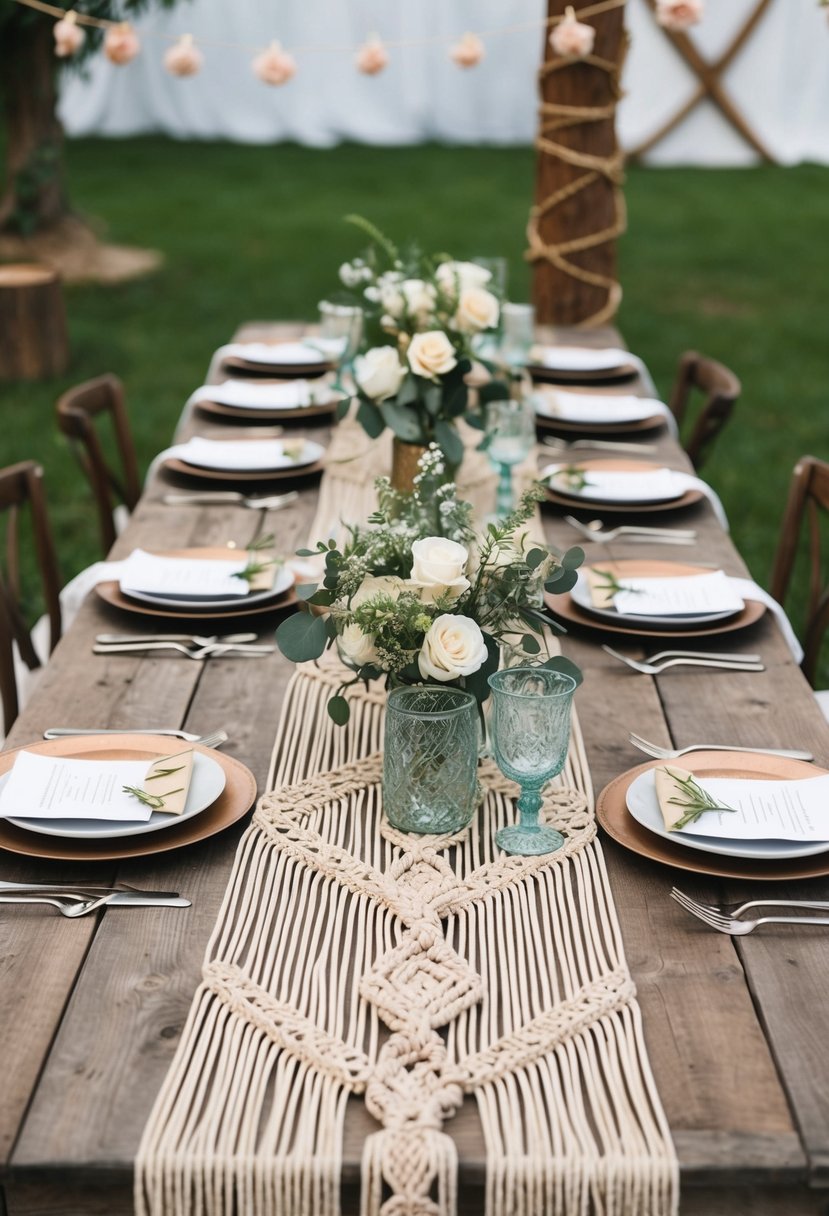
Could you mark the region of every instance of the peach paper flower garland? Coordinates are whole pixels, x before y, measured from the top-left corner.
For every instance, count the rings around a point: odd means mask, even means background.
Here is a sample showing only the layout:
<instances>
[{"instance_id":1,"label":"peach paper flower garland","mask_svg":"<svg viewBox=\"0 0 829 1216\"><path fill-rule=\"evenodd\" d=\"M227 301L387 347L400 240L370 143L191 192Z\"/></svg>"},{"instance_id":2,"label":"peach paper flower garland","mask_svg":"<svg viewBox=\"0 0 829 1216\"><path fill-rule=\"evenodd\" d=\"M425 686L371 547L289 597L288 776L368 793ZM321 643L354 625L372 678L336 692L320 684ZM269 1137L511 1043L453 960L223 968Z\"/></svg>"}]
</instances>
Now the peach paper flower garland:
<instances>
[{"instance_id":1,"label":"peach paper flower garland","mask_svg":"<svg viewBox=\"0 0 829 1216\"><path fill-rule=\"evenodd\" d=\"M565 58L575 60L587 58L592 52L595 40L595 32L594 28L577 20L573 6L567 6L564 19L555 26L549 37L550 44L555 53Z\"/></svg>"},{"instance_id":2,"label":"peach paper flower garland","mask_svg":"<svg viewBox=\"0 0 829 1216\"><path fill-rule=\"evenodd\" d=\"M359 50L355 58L355 65L358 71L363 74L373 76L382 72L387 66L389 62L389 56L379 36L375 34L369 37L365 43Z\"/></svg>"},{"instance_id":3,"label":"peach paper flower garland","mask_svg":"<svg viewBox=\"0 0 829 1216\"><path fill-rule=\"evenodd\" d=\"M658 23L666 29L678 32L684 32L699 22L703 16L704 6L704 0L657 0L656 16Z\"/></svg>"},{"instance_id":4,"label":"peach paper flower garland","mask_svg":"<svg viewBox=\"0 0 829 1216\"><path fill-rule=\"evenodd\" d=\"M470 68L478 65L485 56L485 48L481 39L475 33L468 32L450 49L450 57L455 64L462 68Z\"/></svg>"},{"instance_id":5,"label":"peach paper flower garland","mask_svg":"<svg viewBox=\"0 0 829 1216\"><path fill-rule=\"evenodd\" d=\"M264 83L270 86L280 86L288 82L296 74L296 63L292 56L283 50L279 41L274 40L267 49L253 60L252 69L255 75Z\"/></svg>"},{"instance_id":6,"label":"peach paper flower garland","mask_svg":"<svg viewBox=\"0 0 829 1216\"><path fill-rule=\"evenodd\" d=\"M85 40L85 33L77 22L77 15L73 9L66 13L64 17L56 23L53 29L56 56L63 58L72 56L80 49Z\"/></svg>"},{"instance_id":7,"label":"peach paper flower garland","mask_svg":"<svg viewBox=\"0 0 829 1216\"><path fill-rule=\"evenodd\" d=\"M186 34L180 37L175 45L167 51L164 57L164 66L170 73L179 77L188 77L196 74L201 69L203 62L203 56L196 46L192 35Z\"/></svg>"},{"instance_id":8,"label":"peach paper flower garland","mask_svg":"<svg viewBox=\"0 0 829 1216\"><path fill-rule=\"evenodd\" d=\"M141 47L140 39L132 26L126 21L109 27L105 33L103 45L104 54L114 64L121 66L128 64L139 54Z\"/></svg>"}]
</instances>

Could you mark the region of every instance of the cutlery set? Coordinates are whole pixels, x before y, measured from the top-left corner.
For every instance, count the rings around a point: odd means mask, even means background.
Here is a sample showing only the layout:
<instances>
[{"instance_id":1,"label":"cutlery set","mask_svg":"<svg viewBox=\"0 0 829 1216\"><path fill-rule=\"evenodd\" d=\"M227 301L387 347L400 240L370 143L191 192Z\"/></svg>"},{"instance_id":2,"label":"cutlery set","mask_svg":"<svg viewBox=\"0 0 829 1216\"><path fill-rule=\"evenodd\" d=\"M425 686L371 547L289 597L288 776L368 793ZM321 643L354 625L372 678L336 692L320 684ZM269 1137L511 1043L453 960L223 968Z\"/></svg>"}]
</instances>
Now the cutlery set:
<instances>
[{"instance_id":1,"label":"cutlery set","mask_svg":"<svg viewBox=\"0 0 829 1216\"><path fill-rule=\"evenodd\" d=\"M236 504L250 509L261 510L279 510L292 504L299 498L298 492L292 491L277 495L263 496L249 496L233 491L218 491L183 494L165 494L161 500L167 505L211 505Z\"/></svg>"},{"instance_id":2,"label":"cutlery set","mask_svg":"<svg viewBox=\"0 0 829 1216\"><path fill-rule=\"evenodd\" d=\"M75 737L104 735L108 736L155 735L178 738L184 741L200 744L208 748L217 748L227 741L229 736L223 729L203 735L176 729L158 729L152 725L145 728L135 727L128 729L104 729L61 727L48 728L42 733L45 740Z\"/></svg>"},{"instance_id":3,"label":"cutlery set","mask_svg":"<svg viewBox=\"0 0 829 1216\"><path fill-rule=\"evenodd\" d=\"M191 901L175 892L143 891L124 885L112 888L81 884L41 884L0 881L0 904L43 904L55 907L62 916L72 919L84 916L105 907L191 907Z\"/></svg>"},{"instance_id":4,"label":"cutlery set","mask_svg":"<svg viewBox=\"0 0 829 1216\"><path fill-rule=\"evenodd\" d=\"M732 936L746 936L762 925L772 924L816 926L829 926L829 917L812 917L796 915L779 915L744 918L742 913L757 908L791 909L796 913L802 910L811 909L829 911L829 903L818 901L793 901L769 899L749 901L731 909L701 904L675 888L671 889L670 896L688 912L716 931Z\"/></svg>"},{"instance_id":5,"label":"cutlery set","mask_svg":"<svg viewBox=\"0 0 829 1216\"><path fill-rule=\"evenodd\" d=\"M545 436L542 440L542 445L561 452L574 451L594 450L624 453L654 454L658 450L655 444L618 441L580 439L569 441L551 436Z\"/></svg>"},{"instance_id":6,"label":"cutlery set","mask_svg":"<svg viewBox=\"0 0 829 1216\"><path fill-rule=\"evenodd\" d=\"M207 637L196 635L180 635L166 634L137 636L101 634L96 636L93 654L118 654L141 653L153 651L173 651L195 660L221 656L238 657L260 657L274 653L275 646L267 644L256 644L258 639L255 633Z\"/></svg>"},{"instance_id":7,"label":"cutlery set","mask_svg":"<svg viewBox=\"0 0 829 1216\"><path fill-rule=\"evenodd\" d=\"M585 524L570 515L564 515L565 521L579 533L584 540L601 543L608 543L620 537L625 537L632 542L653 543L671 543L681 545L691 545L696 542L697 534L695 530L687 530L630 525L618 526L608 530L604 529L603 521L595 519Z\"/></svg>"},{"instance_id":8,"label":"cutlery set","mask_svg":"<svg viewBox=\"0 0 829 1216\"><path fill-rule=\"evenodd\" d=\"M603 650L635 671L646 675L657 675L672 667L679 666L702 667L743 672L763 672L765 668L760 655L727 654L721 653L709 654L701 652L673 651L665 651L647 660L641 661L622 654L603 643Z\"/></svg>"}]
</instances>

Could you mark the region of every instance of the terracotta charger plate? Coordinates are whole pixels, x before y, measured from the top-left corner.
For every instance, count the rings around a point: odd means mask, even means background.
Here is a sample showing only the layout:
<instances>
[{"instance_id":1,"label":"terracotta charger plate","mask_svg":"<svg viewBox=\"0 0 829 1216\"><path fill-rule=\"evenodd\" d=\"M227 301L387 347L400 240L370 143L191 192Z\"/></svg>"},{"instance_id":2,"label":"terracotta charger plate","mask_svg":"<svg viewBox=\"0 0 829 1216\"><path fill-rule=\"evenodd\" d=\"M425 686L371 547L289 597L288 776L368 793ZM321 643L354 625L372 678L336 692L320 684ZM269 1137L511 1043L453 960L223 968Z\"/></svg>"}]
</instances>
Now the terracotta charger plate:
<instances>
[{"instance_id":1,"label":"terracotta charger plate","mask_svg":"<svg viewBox=\"0 0 829 1216\"><path fill-rule=\"evenodd\" d=\"M308 419L330 418L335 412L342 398L336 397L327 402L300 407L284 408L259 408L230 406L220 402L200 401L196 403L196 409L206 414L228 420L252 420L273 422L280 421L300 421Z\"/></svg>"},{"instance_id":2,"label":"terracotta charger plate","mask_svg":"<svg viewBox=\"0 0 829 1216\"><path fill-rule=\"evenodd\" d=\"M95 593L105 602L119 609L142 616L202 622L224 620L240 617L257 616L291 607L298 601L294 586L270 600L260 601L253 605L240 602L239 607L210 608L208 604L176 608L168 606L156 608L144 601L133 599L123 593L117 579L96 584ZM195 559L238 560L240 551L231 551L226 548L201 547L166 551L161 556Z\"/></svg>"},{"instance_id":3,"label":"terracotta charger plate","mask_svg":"<svg viewBox=\"0 0 829 1216\"><path fill-rule=\"evenodd\" d=\"M325 466L323 460L318 460L312 463L292 466L273 470L229 470L204 468L187 463L177 458L169 458L164 461L162 466L164 470L201 481L257 482L268 482L290 480L296 480L321 474Z\"/></svg>"},{"instance_id":4,"label":"terracotta charger plate","mask_svg":"<svg viewBox=\"0 0 829 1216\"><path fill-rule=\"evenodd\" d=\"M646 858L686 871L719 877L764 881L779 881L829 875L829 852L804 857L767 861L721 856L670 842L639 824L627 809L626 798L628 788L641 773L665 763L659 760L652 760L625 772L609 783L599 794L596 804L597 819L602 828L623 847ZM700 751L685 755L676 762L698 776L785 780L824 775L825 771L811 764L782 757L750 753Z\"/></svg>"},{"instance_id":5,"label":"terracotta charger plate","mask_svg":"<svg viewBox=\"0 0 829 1216\"><path fill-rule=\"evenodd\" d=\"M28 832L0 818L0 849L31 857L70 861L115 860L165 852L207 839L241 819L253 806L257 793L256 781L249 769L235 759L216 750L181 741L181 747L190 746L220 764L225 774L226 782L223 792L208 808L176 826L138 836L128 836L111 839L65 839ZM70 737L34 743L0 754L0 775L10 770L18 751L25 750L38 754L84 759L113 760L150 760L170 753L179 741L168 736L136 734L128 736L110 736L106 735Z\"/></svg>"},{"instance_id":6,"label":"terracotta charger plate","mask_svg":"<svg viewBox=\"0 0 829 1216\"><path fill-rule=\"evenodd\" d=\"M555 616L568 623L605 633L620 634L631 637L656 638L687 638L704 637L741 630L755 624L766 613L766 606L760 600L745 600L741 611L721 622L679 629L649 627L643 618L641 625L627 618L616 624L603 617L594 616L575 602L569 592L558 595L545 594L545 601ZM679 577L710 573L710 568L656 559L630 559L592 563L590 567L611 571L618 578L649 577Z\"/></svg>"},{"instance_id":7,"label":"terracotta charger plate","mask_svg":"<svg viewBox=\"0 0 829 1216\"><path fill-rule=\"evenodd\" d=\"M704 497L703 491L690 488L679 497L665 500L640 502L634 501L611 501L567 493L559 488L553 489L547 486L547 500L554 504L578 510L634 514L672 511L685 508L701 501ZM572 461L568 466L575 469L614 472L639 472L646 473L662 466L646 461L624 459L596 459Z\"/></svg>"}]
</instances>

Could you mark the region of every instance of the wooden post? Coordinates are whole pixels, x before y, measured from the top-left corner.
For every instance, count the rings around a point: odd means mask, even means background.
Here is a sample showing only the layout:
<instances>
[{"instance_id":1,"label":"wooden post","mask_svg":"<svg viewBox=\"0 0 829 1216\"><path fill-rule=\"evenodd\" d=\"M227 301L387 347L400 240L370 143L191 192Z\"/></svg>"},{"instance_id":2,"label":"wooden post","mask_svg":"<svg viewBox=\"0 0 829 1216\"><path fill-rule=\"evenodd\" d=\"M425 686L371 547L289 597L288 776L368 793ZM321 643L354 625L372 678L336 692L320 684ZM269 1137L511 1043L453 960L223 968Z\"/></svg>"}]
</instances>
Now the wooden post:
<instances>
[{"instance_id":1,"label":"wooden post","mask_svg":"<svg viewBox=\"0 0 829 1216\"><path fill-rule=\"evenodd\" d=\"M597 31L592 55L583 61L564 60L552 50L546 30L540 82L541 106L539 125L535 204L530 215L528 258L534 262L533 298L539 323L599 325L610 321L617 309L622 293L616 281L616 238L624 227L624 202L621 190L622 160L615 133L615 106L619 96L619 74L626 44L623 1L606 11L577 17ZM548 17L555 18L563 15L567 0L548 0Z\"/></svg>"},{"instance_id":2,"label":"wooden post","mask_svg":"<svg viewBox=\"0 0 829 1216\"><path fill-rule=\"evenodd\" d=\"M0 380L39 379L60 375L67 369L68 347L63 299L58 275L49 267L32 263L0 265Z\"/></svg>"}]
</instances>

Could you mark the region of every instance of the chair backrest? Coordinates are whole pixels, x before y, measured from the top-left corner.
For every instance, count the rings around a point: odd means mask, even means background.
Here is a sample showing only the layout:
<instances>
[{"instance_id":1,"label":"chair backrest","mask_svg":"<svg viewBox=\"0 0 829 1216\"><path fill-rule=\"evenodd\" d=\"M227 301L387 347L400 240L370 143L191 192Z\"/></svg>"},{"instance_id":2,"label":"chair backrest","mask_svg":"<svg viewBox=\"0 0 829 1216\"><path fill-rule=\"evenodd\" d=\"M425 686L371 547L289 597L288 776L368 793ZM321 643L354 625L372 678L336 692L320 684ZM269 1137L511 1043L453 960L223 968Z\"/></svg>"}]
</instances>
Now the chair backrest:
<instances>
[{"instance_id":1,"label":"chair backrest","mask_svg":"<svg viewBox=\"0 0 829 1216\"><path fill-rule=\"evenodd\" d=\"M741 383L735 374L722 364L693 351L688 351L681 356L676 379L671 396L670 407L681 429L686 415L690 398L695 389L703 394L703 399L688 438L683 440L685 451L696 469L700 468L713 442L726 424L741 393Z\"/></svg>"},{"instance_id":2,"label":"chair backrest","mask_svg":"<svg viewBox=\"0 0 829 1216\"><path fill-rule=\"evenodd\" d=\"M118 499L131 511L141 495L135 450L128 419L122 383L114 375L105 375L71 388L59 398L56 408L59 430L70 440L93 491L98 511L103 549L107 554L117 538L113 515ZM116 473L107 460L96 424L104 414L110 417L121 467Z\"/></svg>"},{"instance_id":3,"label":"chair backrest","mask_svg":"<svg viewBox=\"0 0 829 1216\"><path fill-rule=\"evenodd\" d=\"M43 469L34 462L27 461L0 470L0 513L5 515L5 562L0 563L0 692L5 730L9 729L17 715L19 706L15 664L15 644L21 660L31 669L41 665L34 647L22 600L20 523L22 510L28 507L34 545L44 602L49 622L50 654L61 636L61 620L59 596L60 582L43 487Z\"/></svg>"},{"instance_id":4,"label":"chair backrest","mask_svg":"<svg viewBox=\"0 0 829 1216\"><path fill-rule=\"evenodd\" d=\"M829 574L822 561L821 524L823 516L829 513L829 463L807 456L798 461L793 473L772 572L770 594L782 604L789 590L805 517L807 532L807 547L809 570L805 628L803 639L804 650L803 671L814 687L819 653L824 634L829 626Z\"/></svg>"}]
</instances>

